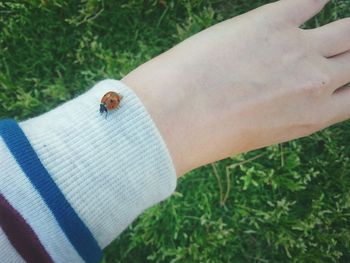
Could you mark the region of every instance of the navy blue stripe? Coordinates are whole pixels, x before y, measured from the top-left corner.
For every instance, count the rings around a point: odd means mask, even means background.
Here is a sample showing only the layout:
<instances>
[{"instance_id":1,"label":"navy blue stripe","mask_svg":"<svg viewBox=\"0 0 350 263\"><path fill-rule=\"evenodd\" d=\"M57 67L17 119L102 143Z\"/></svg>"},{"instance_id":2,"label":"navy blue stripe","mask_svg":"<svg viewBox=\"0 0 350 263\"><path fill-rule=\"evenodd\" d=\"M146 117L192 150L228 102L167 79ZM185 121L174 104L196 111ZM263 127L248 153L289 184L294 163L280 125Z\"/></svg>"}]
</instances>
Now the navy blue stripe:
<instances>
[{"instance_id":1,"label":"navy blue stripe","mask_svg":"<svg viewBox=\"0 0 350 263\"><path fill-rule=\"evenodd\" d=\"M0 120L0 136L2 136L8 148L20 166L31 182L40 194L47 205L50 208L58 223L67 237L80 255L86 262L93 263L99 262L102 256L102 251L92 234L76 213L63 194L53 180L41 162L24 133L15 120L10 119Z\"/></svg>"}]
</instances>

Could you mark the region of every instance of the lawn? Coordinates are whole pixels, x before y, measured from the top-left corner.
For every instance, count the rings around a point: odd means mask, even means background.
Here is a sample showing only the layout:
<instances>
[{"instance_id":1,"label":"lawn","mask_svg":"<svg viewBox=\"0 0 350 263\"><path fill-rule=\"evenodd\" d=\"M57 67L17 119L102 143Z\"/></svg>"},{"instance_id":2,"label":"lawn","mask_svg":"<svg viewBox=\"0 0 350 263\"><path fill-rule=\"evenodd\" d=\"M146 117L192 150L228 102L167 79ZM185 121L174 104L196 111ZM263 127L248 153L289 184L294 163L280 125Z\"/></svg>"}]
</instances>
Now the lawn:
<instances>
[{"instance_id":1,"label":"lawn","mask_svg":"<svg viewBox=\"0 0 350 263\"><path fill-rule=\"evenodd\" d=\"M306 262L310 263L337 262L350 263L350 122L344 122L304 138L239 155L196 169L179 180L177 190L172 197L142 214L121 236L105 249L104 263L121 262L125 263L158 262ZM108 1L100 0L71 1L53 0L30 0L24 1L0 1L0 118L11 117L21 120L43 113L87 90L97 81L107 77L119 79L134 68L204 28L269 2L261 0L211 0ZM319 26L350 15L350 0L335 0L319 15L303 26L306 28Z\"/></svg>"}]
</instances>

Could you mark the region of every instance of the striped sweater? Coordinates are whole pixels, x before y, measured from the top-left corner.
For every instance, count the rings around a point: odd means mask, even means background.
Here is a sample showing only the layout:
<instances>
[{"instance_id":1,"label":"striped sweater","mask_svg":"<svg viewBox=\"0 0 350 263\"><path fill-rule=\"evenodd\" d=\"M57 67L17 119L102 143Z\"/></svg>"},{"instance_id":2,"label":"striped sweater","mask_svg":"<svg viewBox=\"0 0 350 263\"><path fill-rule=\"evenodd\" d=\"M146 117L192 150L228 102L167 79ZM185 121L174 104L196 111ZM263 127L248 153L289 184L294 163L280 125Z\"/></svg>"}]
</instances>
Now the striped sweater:
<instances>
[{"instance_id":1,"label":"striped sweater","mask_svg":"<svg viewBox=\"0 0 350 263\"><path fill-rule=\"evenodd\" d=\"M43 263L50 262L99 262L104 248L114 239L144 210L170 196L176 188L176 173L167 147L158 130L143 104L132 90L120 81L107 79L98 83L85 93L40 116L20 122L10 119L0 120L0 262L12 263L23 262ZM119 109L109 113L107 119L99 114L100 99L107 91L115 91L124 95Z\"/></svg>"}]
</instances>

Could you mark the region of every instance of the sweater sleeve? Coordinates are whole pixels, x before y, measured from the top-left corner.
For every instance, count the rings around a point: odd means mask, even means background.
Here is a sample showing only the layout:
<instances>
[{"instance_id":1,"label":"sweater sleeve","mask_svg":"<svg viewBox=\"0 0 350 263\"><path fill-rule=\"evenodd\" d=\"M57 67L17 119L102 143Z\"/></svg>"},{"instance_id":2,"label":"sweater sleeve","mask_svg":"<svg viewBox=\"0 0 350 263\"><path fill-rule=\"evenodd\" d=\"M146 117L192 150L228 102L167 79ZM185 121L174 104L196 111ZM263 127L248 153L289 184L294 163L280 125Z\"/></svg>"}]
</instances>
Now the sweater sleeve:
<instances>
[{"instance_id":1,"label":"sweater sleeve","mask_svg":"<svg viewBox=\"0 0 350 263\"><path fill-rule=\"evenodd\" d=\"M168 197L174 192L176 185L176 172L166 145L150 115L135 93L121 81L108 79L100 82L83 94L42 115L18 123L11 119L0 120L0 262L99 262L104 248L112 241L144 210ZM100 100L107 91L115 91L123 95L119 109L109 112L106 118L99 113Z\"/></svg>"}]
</instances>

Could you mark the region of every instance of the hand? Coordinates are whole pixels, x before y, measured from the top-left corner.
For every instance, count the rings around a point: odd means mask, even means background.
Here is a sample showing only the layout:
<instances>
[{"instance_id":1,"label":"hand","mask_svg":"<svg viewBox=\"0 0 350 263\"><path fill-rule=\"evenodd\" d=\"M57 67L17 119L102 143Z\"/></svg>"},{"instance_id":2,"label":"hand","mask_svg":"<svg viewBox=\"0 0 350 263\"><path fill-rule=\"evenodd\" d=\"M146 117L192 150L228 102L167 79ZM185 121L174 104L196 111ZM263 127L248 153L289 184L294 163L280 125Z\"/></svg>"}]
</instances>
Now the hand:
<instances>
[{"instance_id":1,"label":"hand","mask_svg":"<svg viewBox=\"0 0 350 263\"><path fill-rule=\"evenodd\" d=\"M319 12L328 1L324 0L284 0L263 6L245 14L217 24L191 37L129 73L122 81L135 90L149 111L167 144L179 176L196 167L243 152L309 135L330 125L350 118L350 90L346 88L338 89L350 82L350 19L344 19L316 29L306 30L298 28L301 24Z\"/></svg>"}]
</instances>

